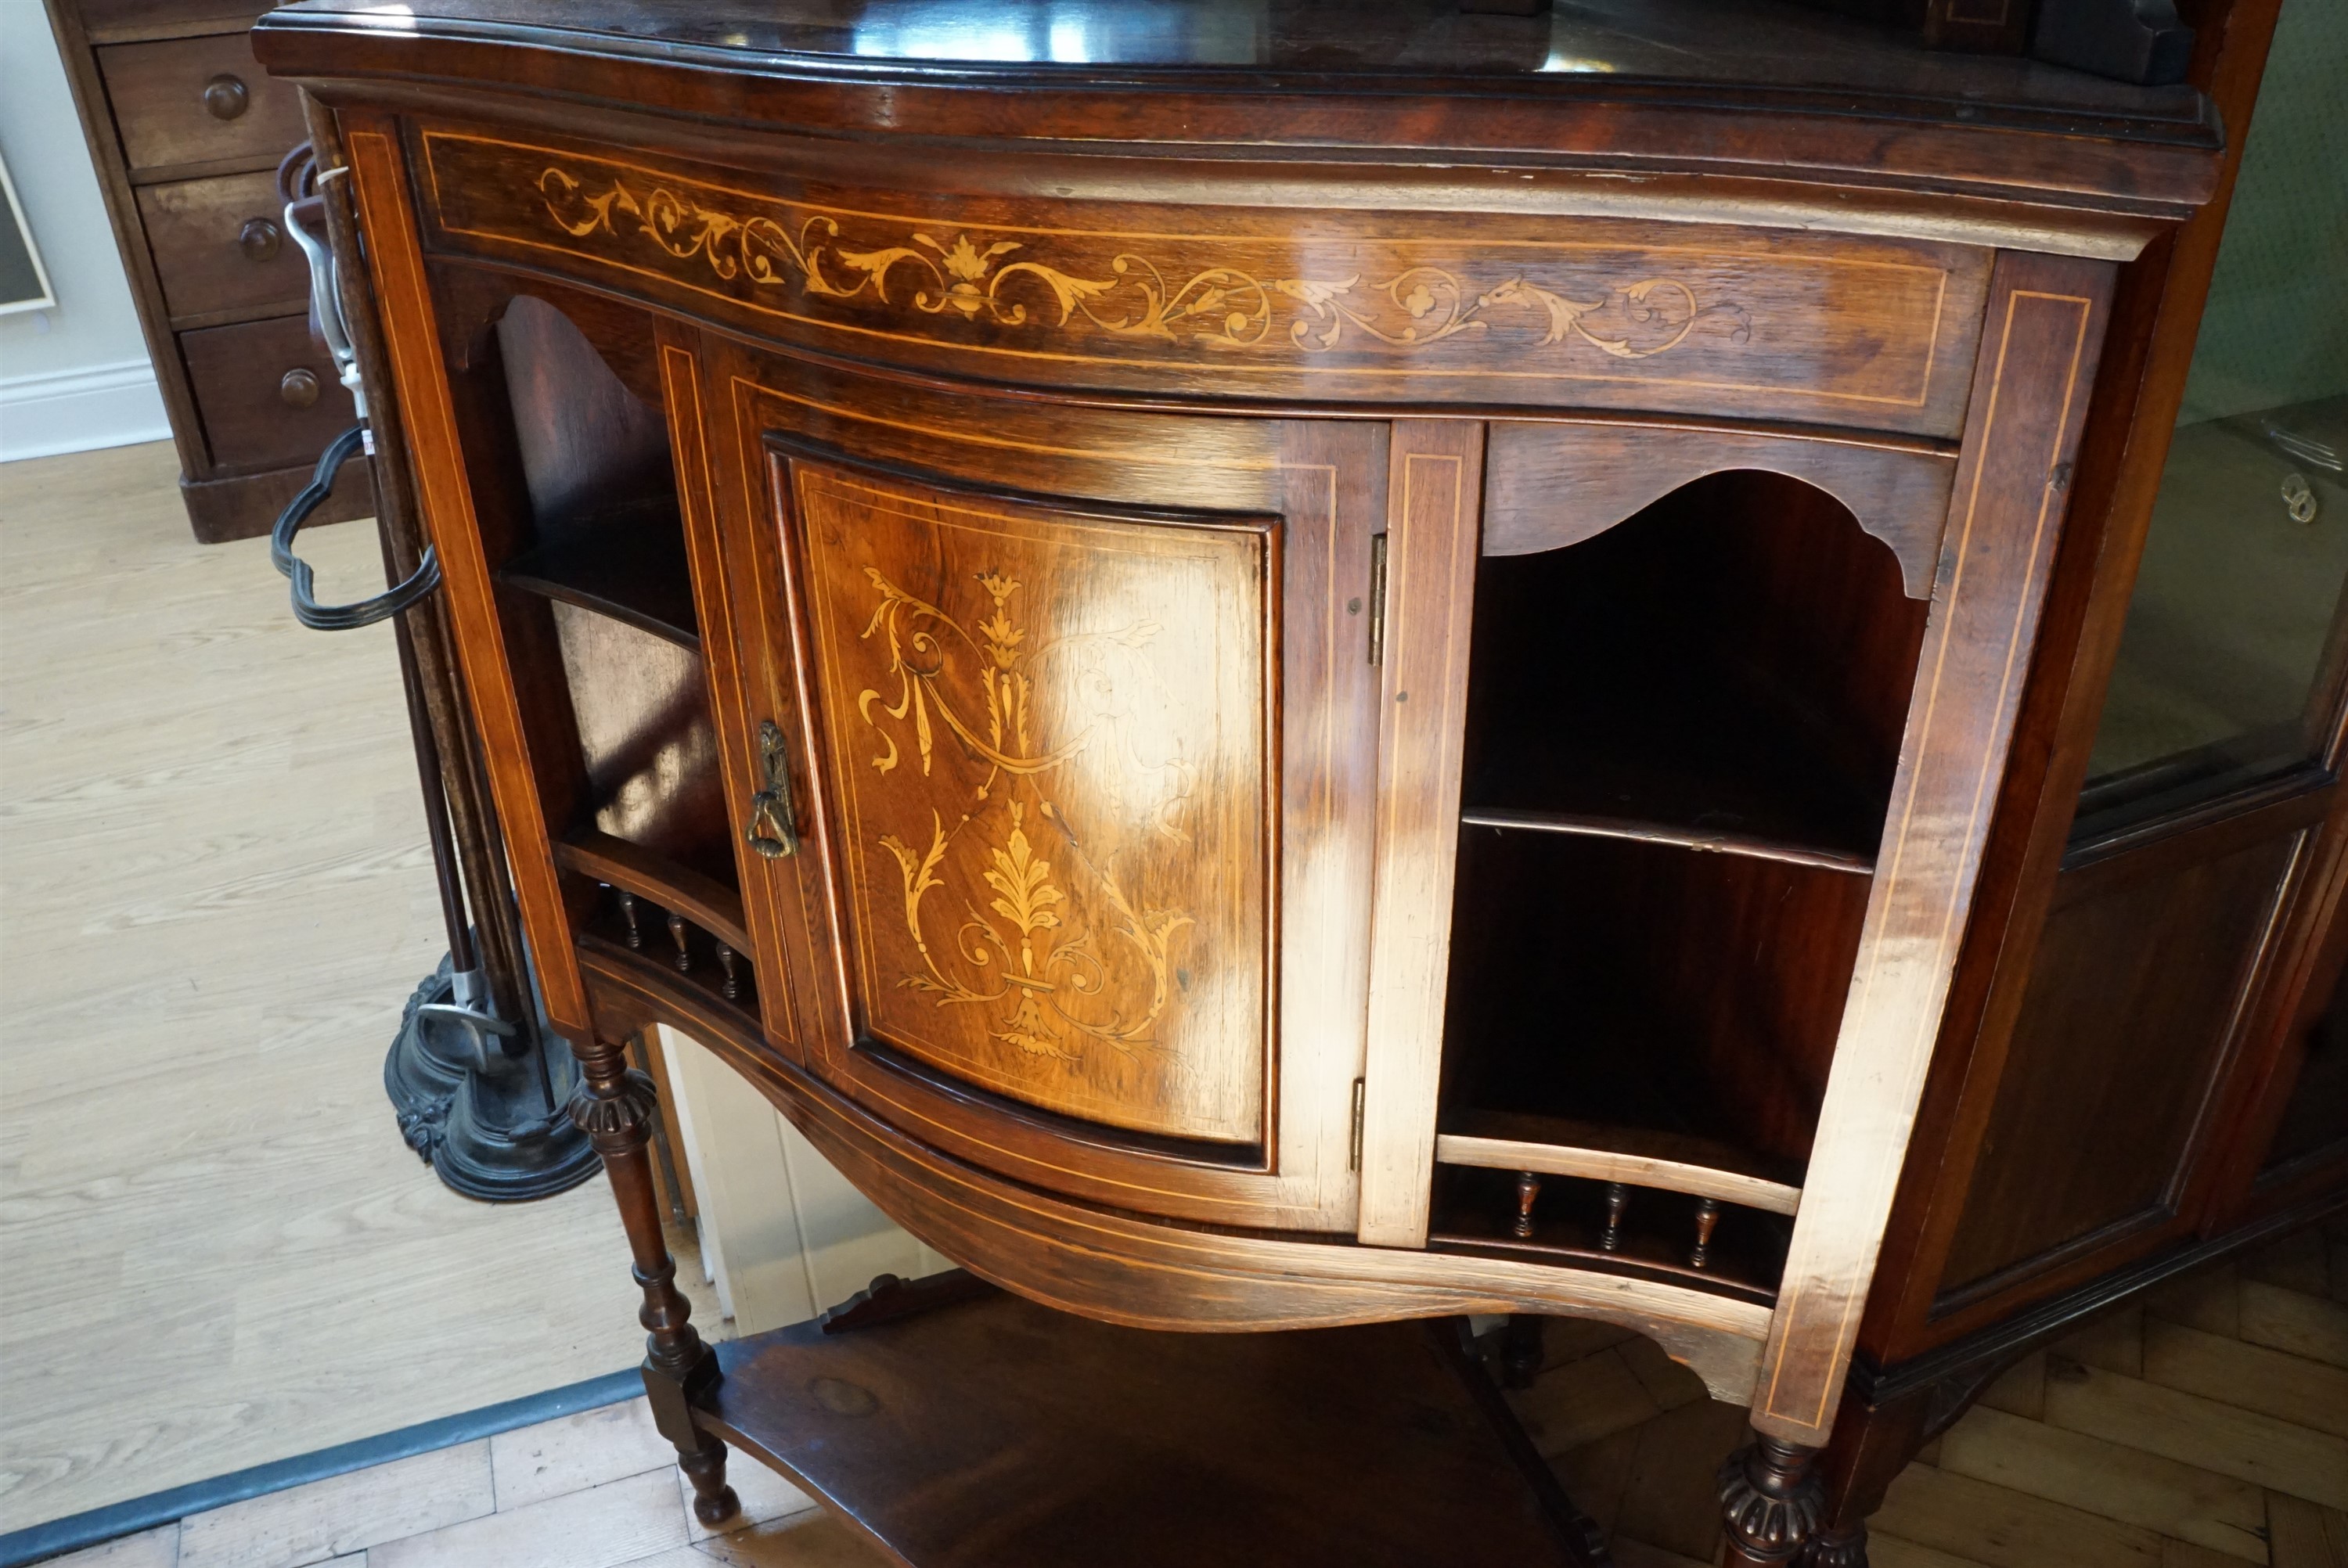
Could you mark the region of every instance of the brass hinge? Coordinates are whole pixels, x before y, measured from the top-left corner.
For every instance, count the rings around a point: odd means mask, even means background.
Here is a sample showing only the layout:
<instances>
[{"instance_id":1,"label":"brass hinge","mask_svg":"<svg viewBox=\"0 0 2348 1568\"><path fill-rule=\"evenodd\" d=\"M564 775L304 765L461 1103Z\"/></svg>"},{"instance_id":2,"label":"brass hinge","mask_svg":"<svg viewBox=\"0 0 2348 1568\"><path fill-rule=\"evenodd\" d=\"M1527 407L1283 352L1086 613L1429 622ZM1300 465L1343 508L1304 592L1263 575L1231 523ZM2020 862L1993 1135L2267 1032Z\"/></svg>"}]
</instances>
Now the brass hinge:
<instances>
[{"instance_id":1,"label":"brass hinge","mask_svg":"<svg viewBox=\"0 0 2348 1568\"><path fill-rule=\"evenodd\" d=\"M1368 661L1372 666L1382 666L1385 635L1388 534L1381 532L1371 538L1370 624L1369 629Z\"/></svg>"},{"instance_id":2,"label":"brass hinge","mask_svg":"<svg viewBox=\"0 0 2348 1568\"><path fill-rule=\"evenodd\" d=\"M1353 1082L1351 1130L1348 1170L1360 1171L1363 1149L1365 1106L1365 1079L1357 1077Z\"/></svg>"}]
</instances>

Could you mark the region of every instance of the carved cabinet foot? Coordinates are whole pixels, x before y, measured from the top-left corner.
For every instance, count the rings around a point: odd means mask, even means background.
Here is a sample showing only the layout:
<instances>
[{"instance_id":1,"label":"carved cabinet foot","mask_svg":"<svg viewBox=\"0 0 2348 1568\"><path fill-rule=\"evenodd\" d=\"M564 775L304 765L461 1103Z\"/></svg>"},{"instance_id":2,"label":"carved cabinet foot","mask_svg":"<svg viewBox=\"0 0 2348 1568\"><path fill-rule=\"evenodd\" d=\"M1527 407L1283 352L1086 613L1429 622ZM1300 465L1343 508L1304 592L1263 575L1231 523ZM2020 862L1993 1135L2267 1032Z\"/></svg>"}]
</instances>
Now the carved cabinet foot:
<instances>
[{"instance_id":1,"label":"carved cabinet foot","mask_svg":"<svg viewBox=\"0 0 2348 1568\"><path fill-rule=\"evenodd\" d=\"M1868 1568L1869 1561L1867 1531L1863 1522L1838 1529L1820 1529L1811 1539L1800 1561L1804 1568Z\"/></svg>"},{"instance_id":2,"label":"carved cabinet foot","mask_svg":"<svg viewBox=\"0 0 2348 1568\"><path fill-rule=\"evenodd\" d=\"M1803 1555L1818 1534L1825 1504L1824 1485L1817 1469L1819 1451L1756 1433L1755 1441L1731 1457L1720 1471L1718 1491L1727 1541L1727 1564L1759 1568L1810 1561Z\"/></svg>"}]
</instances>

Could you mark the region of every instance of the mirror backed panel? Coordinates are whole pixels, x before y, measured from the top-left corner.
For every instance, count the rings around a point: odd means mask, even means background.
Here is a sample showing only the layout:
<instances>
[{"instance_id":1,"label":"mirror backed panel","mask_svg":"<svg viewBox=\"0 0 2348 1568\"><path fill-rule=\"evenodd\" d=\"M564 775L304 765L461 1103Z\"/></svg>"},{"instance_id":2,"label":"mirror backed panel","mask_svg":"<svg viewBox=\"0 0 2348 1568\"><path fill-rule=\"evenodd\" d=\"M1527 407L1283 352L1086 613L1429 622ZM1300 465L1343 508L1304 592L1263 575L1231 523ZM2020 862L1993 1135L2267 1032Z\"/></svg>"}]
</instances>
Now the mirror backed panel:
<instances>
[{"instance_id":1,"label":"mirror backed panel","mask_svg":"<svg viewBox=\"0 0 2348 1568\"><path fill-rule=\"evenodd\" d=\"M1164 1137L1262 1143L1268 1100L1270 687L1277 630L1266 586L1277 579L1270 523L1092 515L968 494L802 458L784 458L785 530L812 644L819 725L839 832L843 979L859 1042L882 1045L970 1084L1061 1115Z\"/></svg>"}]
</instances>

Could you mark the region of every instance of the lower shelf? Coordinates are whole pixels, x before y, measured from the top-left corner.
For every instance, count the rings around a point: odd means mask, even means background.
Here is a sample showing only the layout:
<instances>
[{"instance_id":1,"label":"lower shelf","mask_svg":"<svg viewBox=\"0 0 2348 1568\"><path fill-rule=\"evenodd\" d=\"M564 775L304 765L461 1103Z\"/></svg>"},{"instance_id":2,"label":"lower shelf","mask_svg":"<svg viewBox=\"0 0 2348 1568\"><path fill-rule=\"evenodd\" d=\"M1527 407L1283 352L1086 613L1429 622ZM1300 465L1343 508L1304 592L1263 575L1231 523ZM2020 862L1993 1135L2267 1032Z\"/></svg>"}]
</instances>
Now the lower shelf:
<instances>
[{"instance_id":1,"label":"lower shelf","mask_svg":"<svg viewBox=\"0 0 2348 1568\"><path fill-rule=\"evenodd\" d=\"M808 1323L717 1347L724 1379L696 1400L696 1418L731 1444L767 1462L915 1568L1185 1568L1240 1563L1312 1568L1438 1563L1448 1568L1526 1568L1592 1563L1585 1527L1483 1372L1459 1344L1456 1319L1262 1334L1176 1334L1117 1327L994 1292L833 1335Z\"/></svg>"}]
</instances>

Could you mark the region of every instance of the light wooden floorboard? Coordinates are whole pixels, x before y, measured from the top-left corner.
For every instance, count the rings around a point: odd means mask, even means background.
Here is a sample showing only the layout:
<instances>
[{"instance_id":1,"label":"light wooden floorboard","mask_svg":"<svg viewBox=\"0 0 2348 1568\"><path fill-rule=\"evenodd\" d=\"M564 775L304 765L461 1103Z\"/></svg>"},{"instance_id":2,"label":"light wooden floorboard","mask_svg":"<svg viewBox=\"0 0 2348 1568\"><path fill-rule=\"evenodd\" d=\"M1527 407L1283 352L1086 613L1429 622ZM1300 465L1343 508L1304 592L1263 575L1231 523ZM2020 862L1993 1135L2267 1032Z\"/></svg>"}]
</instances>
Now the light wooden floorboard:
<instances>
[{"instance_id":1,"label":"light wooden floorboard","mask_svg":"<svg viewBox=\"0 0 2348 1568\"><path fill-rule=\"evenodd\" d=\"M2275 1568L2348 1568L2348 1514L2337 1503L2348 1477L2348 1388L2339 1367L2343 1225L2291 1237L2236 1265L2177 1284L2028 1358L1993 1383L1972 1409L1907 1469L1871 1524L1876 1568L2215 1568L2271 1563ZM1550 1361L1531 1391L1511 1397L1537 1430L1567 1491L1614 1542L1619 1562L1710 1561L1718 1545L1707 1500L1709 1471L1742 1436L1743 1412L1700 1399L1686 1403L1681 1368L1657 1369L1646 1342L1559 1323L1546 1336ZM1632 1422L1643 1400L1659 1410Z\"/></svg>"},{"instance_id":2,"label":"light wooden floorboard","mask_svg":"<svg viewBox=\"0 0 2348 1568\"><path fill-rule=\"evenodd\" d=\"M324 635L296 625L263 540L199 547L190 536L168 445L0 466L0 1530L8 1530L618 1369L642 1355L623 1239L602 1182L536 1205L481 1205L446 1192L399 1140L379 1075L404 1000L444 949L389 627ZM324 598L356 598L381 586L373 528L345 524L303 536Z\"/></svg>"}]
</instances>

